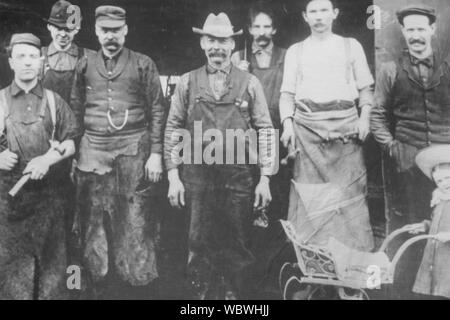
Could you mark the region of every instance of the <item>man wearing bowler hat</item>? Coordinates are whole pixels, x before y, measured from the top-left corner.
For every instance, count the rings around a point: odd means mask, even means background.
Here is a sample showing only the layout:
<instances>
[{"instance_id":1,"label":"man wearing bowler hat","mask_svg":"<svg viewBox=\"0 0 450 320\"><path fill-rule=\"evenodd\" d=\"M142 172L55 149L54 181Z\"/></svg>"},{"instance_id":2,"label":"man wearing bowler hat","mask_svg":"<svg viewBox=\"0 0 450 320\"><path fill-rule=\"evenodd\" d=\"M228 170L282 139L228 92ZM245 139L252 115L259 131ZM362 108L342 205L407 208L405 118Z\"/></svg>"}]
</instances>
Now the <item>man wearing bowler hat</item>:
<instances>
[{"instance_id":1,"label":"man wearing bowler hat","mask_svg":"<svg viewBox=\"0 0 450 320\"><path fill-rule=\"evenodd\" d=\"M224 12L217 15L209 14L202 29L193 28L194 32L201 35L200 44L207 58L207 64L182 76L173 96L165 133L165 149L164 153L169 181L169 191L168 196L172 206L180 208L185 206L190 216L188 276L191 298L208 299L220 298L231 299L248 297L244 291L246 284L245 270L255 259L249 249L248 233L252 216L252 206L257 209L266 208L271 200L269 184L269 176L273 173L274 158L270 164L261 159L260 163L269 165L262 165L259 174L256 166L248 162L236 163L235 149L230 147L227 139L234 139L239 131L241 137L248 133L254 132L259 135L259 145L260 149L275 148L270 137L273 130L269 112L262 87L256 77L231 65L231 53L235 46L234 36L242 34L242 30L235 33L228 17ZM203 140L195 135L200 127L200 135L218 131L225 140L215 139L215 155L221 154L212 163L205 159L198 164L195 159L207 152L207 145L210 139L205 137L199 151L194 147L194 161L185 156L184 163L180 163L176 153L179 135L188 132L193 142ZM227 136L231 132L233 136Z\"/></svg>"},{"instance_id":2,"label":"man wearing bowler hat","mask_svg":"<svg viewBox=\"0 0 450 320\"><path fill-rule=\"evenodd\" d=\"M125 9L113 6L100 6L95 11L96 20L95 29L101 48L98 52L88 52L87 57L78 64L71 99L71 105L85 131L80 143L76 174L78 193L77 207L83 245L83 260L90 279L94 284L94 298L103 292L107 295L122 293L127 283L133 287L147 285L158 276L155 251L157 233L155 207L151 202L155 183L162 179L162 130L165 117L162 90L156 65L149 57L124 47L125 39L128 32Z\"/></svg>"},{"instance_id":3,"label":"man wearing bowler hat","mask_svg":"<svg viewBox=\"0 0 450 320\"><path fill-rule=\"evenodd\" d=\"M40 39L31 34L13 34L10 43L9 51L11 68L14 72L14 80L8 87L0 91L0 260L0 299L61 299L67 297L66 274L67 267L63 199L58 191L60 171L58 164L75 153L75 142L82 133L68 104L57 94L44 88L38 78L42 63Z\"/></svg>"},{"instance_id":4,"label":"man wearing bowler hat","mask_svg":"<svg viewBox=\"0 0 450 320\"><path fill-rule=\"evenodd\" d=\"M423 148L436 143L450 143L450 111L448 107L450 103L449 87L450 83L450 68L448 58L437 55L432 46L432 39L436 31L436 13L434 9L424 5L414 5L399 10L397 16L407 47L395 60L382 64L377 79L375 95L376 105L371 114L371 130L374 136L390 159L393 168L392 173L385 178L390 180L388 194L388 226L389 232L406 224L417 223L429 218L431 211L429 204L433 185L414 163L415 156ZM396 283L400 290L394 293L394 298L408 298L421 257L421 244L409 250L409 254L403 258L399 266L399 279Z\"/></svg>"},{"instance_id":5,"label":"man wearing bowler hat","mask_svg":"<svg viewBox=\"0 0 450 320\"><path fill-rule=\"evenodd\" d=\"M48 47L42 47L42 53L44 61L42 71L42 82L44 87L57 93L67 102L70 103L70 95L73 84L76 64L85 54L86 49L77 46L74 42L74 38L80 30L81 22L81 15L78 7L65 0L59 0L52 7L47 23L47 28L52 36L52 41ZM76 239L71 231L71 226L73 222L73 210L75 206L75 187L70 178L70 174L72 165L72 159L68 159L64 162L65 172L61 177L60 186L60 190L64 197L66 213L68 237L68 254L71 261L75 258L75 251Z\"/></svg>"},{"instance_id":6,"label":"man wearing bowler hat","mask_svg":"<svg viewBox=\"0 0 450 320\"><path fill-rule=\"evenodd\" d=\"M51 10L49 19L47 21L47 28L52 36L52 41L48 47L43 47L42 52L44 57L43 76L43 83L45 87L56 92L68 102L70 101L70 96L76 64L84 55L85 49L77 46L74 42L74 38L80 30L81 22L81 15L79 10L69 2L64 0L59 0L53 6Z\"/></svg>"}]
</instances>

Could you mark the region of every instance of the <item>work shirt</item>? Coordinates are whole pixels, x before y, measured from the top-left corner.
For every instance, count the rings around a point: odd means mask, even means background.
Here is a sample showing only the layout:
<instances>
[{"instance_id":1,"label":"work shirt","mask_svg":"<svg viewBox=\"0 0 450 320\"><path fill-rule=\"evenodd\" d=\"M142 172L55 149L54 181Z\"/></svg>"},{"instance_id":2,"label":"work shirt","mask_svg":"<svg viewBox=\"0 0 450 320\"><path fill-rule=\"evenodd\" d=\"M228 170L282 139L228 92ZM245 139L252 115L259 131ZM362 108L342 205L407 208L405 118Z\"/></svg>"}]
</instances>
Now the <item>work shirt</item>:
<instances>
[{"instance_id":1,"label":"work shirt","mask_svg":"<svg viewBox=\"0 0 450 320\"><path fill-rule=\"evenodd\" d=\"M79 50L78 46L73 42L68 49L64 51L58 51L53 42L49 46L47 52L47 61L49 66L52 70L61 71L65 71L74 70L78 60Z\"/></svg>"},{"instance_id":2,"label":"work shirt","mask_svg":"<svg viewBox=\"0 0 450 320\"><path fill-rule=\"evenodd\" d=\"M302 99L311 100L316 103L325 103L333 101L353 101L359 98L359 106L372 105L372 89L368 90L374 83L363 48L359 42L352 38L347 39L333 34L330 38L323 41L318 41L309 37L302 43L297 43L291 46L286 52L284 75L281 91L292 98L286 103L280 100L280 109L281 121L293 115L295 107L294 102ZM347 51L345 41L349 40L349 54ZM298 74L303 74L300 80ZM302 56L299 58L300 50Z\"/></svg>"},{"instance_id":3,"label":"work shirt","mask_svg":"<svg viewBox=\"0 0 450 320\"><path fill-rule=\"evenodd\" d=\"M178 165L173 162L171 157L171 153L178 141L171 139L173 131L184 127L187 116L187 111L189 103L189 73L182 75L173 95L165 132L165 158L166 166L168 170L176 168ZM255 76L251 75L247 90L251 100L249 103L249 109L251 121L253 128L258 131L262 129L273 128L262 86L259 81ZM210 65L206 68L211 88L214 92L214 84L217 79L216 72ZM263 139L260 142L260 148L267 148L270 141ZM272 174L271 169L261 168L261 174L266 175ZM230 73L225 71L227 75L224 83L228 84L230 80ZM224 68L227 70L232 68Z\"/></svg>"},{"instance_id":4,"label":"work shirt","mask_svg":"<svg viewBox=\"0 0 450 320\"><path fill-rule=\"evenodd\" d=\"M11 85L4 90L9 90L11 95L11 99L9 107L9 111L11 119L20 119L23 124L32 124L36 122L40 115L43 96L43 88L40 82L31 90L27 93L22 89L13 81ZM82 133L81 129L76 120L75 116L68 105L59 95L55 94L56 125L55 132L55 140L62 142L66 140L76 140ZM49 141L43 141L32 135L27 136L20 136L13 139L17 141L16 146L10 146L12 152L17 153L19 157L19 167L24 167L28 161L47 152L50 147ZM53 129L53 124L48 106L44 115L43 124L50 139ZM4 143L2 148L2 152L5 148Z\"/></svg>"}]
</instances>

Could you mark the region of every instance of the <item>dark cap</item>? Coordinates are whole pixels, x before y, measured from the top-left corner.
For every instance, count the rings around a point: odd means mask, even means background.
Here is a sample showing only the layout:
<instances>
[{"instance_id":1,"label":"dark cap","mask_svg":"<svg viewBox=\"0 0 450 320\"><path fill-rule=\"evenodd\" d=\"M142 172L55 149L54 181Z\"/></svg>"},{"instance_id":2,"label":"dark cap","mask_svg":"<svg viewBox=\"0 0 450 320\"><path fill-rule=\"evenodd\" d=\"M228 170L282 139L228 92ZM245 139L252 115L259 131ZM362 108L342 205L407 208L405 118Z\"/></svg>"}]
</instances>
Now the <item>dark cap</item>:
<instances>
[{"instance_id":1,"label":"dark cap","mask_svg":"<svg viewBox=\"0 0 450 320\"><path fill-rule=\"evenodd\" d=\"M68 24L69 20L71 20L71 16L75 13L72 12L68 13L68 8L72 5L70 2L63 0L59 0L52 7L49 19L46 21L50 24L60 28L74 29L79 27L79 25L72 25ZM79 24L79 19L78 22Z\"/></svg>"},{"instance_id":2,"label":"dark cap","mask_svg":"<svg viewBox=\"0 0 450 320\"><path fill-rule=\"evenodd\" d=\"M30 33L17 33L12 35L10 42L10 47L17 44L26 44L34 46L38 48L39 49L41 49L41 42L39 38L34 35Z\"/></svg>"},{"instance_id":3,"label":"dark cap","mask_svg":"<svg viewBox=\"0 0 450 320\"><path fill-rule=\"evenodd\" d=\"M100 6L95 10L96 24L102 27L111 28L117 28L125 25L126 21L126 11L122 8L115 6Z\"/></svg>"},{"instance_id":4,"label":"dark cap","mask_svg":"<svg viewBox=\"0 0 450 320\"><path fill-rule=\"evenodd\" d=\"M435 9L425 5L413 5L404 8L397 11L397 17L400 24L403 24L403 20L406 16L411 15L423 15L429 17L430 21L430 23L434 23L436 20L436 13Z\"/></svg>"}]
</instances>

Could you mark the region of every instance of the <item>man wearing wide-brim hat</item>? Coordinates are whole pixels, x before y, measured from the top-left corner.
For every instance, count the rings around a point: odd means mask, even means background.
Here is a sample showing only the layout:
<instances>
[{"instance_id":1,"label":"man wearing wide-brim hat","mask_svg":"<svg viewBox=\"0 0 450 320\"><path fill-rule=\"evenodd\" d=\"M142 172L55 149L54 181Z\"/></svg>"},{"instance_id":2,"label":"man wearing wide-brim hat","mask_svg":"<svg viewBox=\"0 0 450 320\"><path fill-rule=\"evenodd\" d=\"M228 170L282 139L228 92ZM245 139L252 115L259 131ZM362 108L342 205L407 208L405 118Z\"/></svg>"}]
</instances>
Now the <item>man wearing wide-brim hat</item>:
<instances>
[{"instance_id":1,"label":"man wearing wide-brim hat","mask_svg":"<svg viewBox=\"0 0 450 320\"><path fill-rule=\"evenodd\" d=\"M155 64L150 57L126 48L125 41L128 31L125 8L113 6L100 6L95 11L96 20L95 31L101 47L97 52L90 52L78 63L71 103L85 131L80 143L76 174L78 193L77 209L79 213L82 239L84 243L83 252L84 265L93 283L92 289L104 290L105 297L121 297L122 292L115 290L113 285L145 286L158 276L156 265L156 246L157 230L155 209L157 205L151 201L162 175L162 146L165 111L159 74Z\"/></svg>"},{"instance_id":2,"label":"man wearing wide-brim hat","mask_svg":"<svg viewBox=\"0 0 450 320\"><path fill-rule=\"evenodd\" d=\"M375 92L376 104L371 113L371 131L387 156L389 164L386 168L390 174L385 175L387 198L388 231L390 232L406 224L416 223L429 218L431 211L429 204L434 186L423 174L415 164L414 159L417 153L424 148L433 144L450 144L450 137L448 130L450 123L448 85L450 78L450 66L448 58L439 56L432 46L432 40L436 33L437 14L435 8L419 4L402 8L397 12L398 22L406 43L407 48L392 60L380 65ZM399 263L398 270L399 278L394 284L394 298L408 298L421 255L420 243L417 247L409 250ZM399 245L404 239L399 238Z\"/></svg>"},{"instance_id":3,"label":"man wearing wide-brim hat","mask_svg":"<svg viewBox=\"0 0 450 320\"><path fill-rule=\"evenodd\" d=\"M267 167L261 166L259 181L255 180L255 166L247 161L237 165L234 147L228 147L228 143L232 137L226 137L226 130L241 137L248 131L268 138L273 127L262 87L256 77L233 66L230 59L235 43L233 37L243 33L241 31L235 32L227 15L223 12L216 15L211 13L207 18L202 29L193 28L194 32L201 35L200 44L207 58L205 65L182 76L173 95L165 132L165 160L170 184L168 197L173 207L185 207L190 215L188 279L190 298L203 299L224 298L228 299L245 298L245 283L244 271L255 259L249 250L248 237L249 227L252 220L252 207L260 209L267 207L271 199L268 176L275 172L271 166L275 163L274 159ZM216 138L214 152L208 155L207 142L203 142L203 147L193 149L193 158L179 159L176 153L179 135L188 131L193 142L203 138L194 135L214 132L220 136ZM262 138L260 142L260 148L275 148L272 140ZM226 296L219 294L222 286ZM247 148L246 159L252 154ZM183 150L184 155L189 154L188 150ZM190 148L191 144L187 142L186 147Z\"/></svg>"}]
</instances>

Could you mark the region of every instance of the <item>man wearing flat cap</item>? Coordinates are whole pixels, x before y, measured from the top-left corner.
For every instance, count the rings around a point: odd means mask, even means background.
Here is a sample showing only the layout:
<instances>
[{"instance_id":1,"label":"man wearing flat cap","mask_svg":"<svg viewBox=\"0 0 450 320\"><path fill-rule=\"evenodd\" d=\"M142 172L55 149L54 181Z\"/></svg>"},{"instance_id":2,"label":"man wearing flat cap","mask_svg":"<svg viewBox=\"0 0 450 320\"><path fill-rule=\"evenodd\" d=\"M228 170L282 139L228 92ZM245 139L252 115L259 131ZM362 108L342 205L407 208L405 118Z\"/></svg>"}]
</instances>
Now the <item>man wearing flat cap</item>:
<instances>
[{"instance_id":1,"label":"man wearing flat cap","mask_svg":"<svg viewBox=\"0 0 450 320\"><path fill-rule=\"evenodd\" d=\"M269 176L274 173L273 164L260 159L261 168L258 174L256 166L249 161L237 162L234 145L227 144L237 135L241 137L253 132L259 136L259 148L275 150L271 136L273 129L269 112L262 87L256 77L239 69L231 64L231 53L235 46L234 36L242 34L242 30L235 33L227 15L223 12L216 15L211 13L207 18L202 29L193 28L194 32L201 35L200 44L207 58L207 64L182 76L173 96L165 131L165 147L164 154L169 180L169 200L173 207L181 208L185 206L190 218L189 241L188 280L191 298L202 299L226 298L224 299L247 298L244 289L247 284L245 274L246 268L255 260L248 246L249 229L252 218L252 206L256 209L266 208L270 202ZM193 142L202 140L202 136L195 137L197 131L204 135L215 132L225 139L215 138L214 161L209 161L205 158L197 162L199 156L207 152L211 138L204 138L199 150L194 146L194 162L183 152L182 164L177 155L179 135L188 132ZM250 157L250 151L246 148L246 159Z\"/></svg>"},{"instance_id":2,"label":"man wearing flat cap","mask_svg":"<svg viewBox=\"0 0 450 320\"><path fill-rule=\"evenodd\" d=\"M8 87L0 91L0 131L1 135L0 152L0 299L61 299L67 297L66 276L67 262L66 258L63 198L58 191L61 171L58 165L65 159L75 154L75 140L82 134L73 113L65 101L56 93L44 88L38 77L42 63L40 39L29 33L12 35L9 50L11 68L14 72L14 80Z\"/></svg>"},{"instance_id":3,"label":"man wearing flat cap","mask_svg":"<svg viewBox=\"0 0 450 320\"><path fill-rule=\"evenodd\" d=\"M155 63L147 56L124 47L125 39L128 32L125 9L113 6L100 6L95 10L96 22L95 29L101 48L98 52L88 52L87 57L78 63L71 99L71 105L85 130L80 143L76 174L78 193L77 207L83 245L83 261L90 278L94 284L94 293L117 294L128 284L134 287L147 285L158 276L155 251L156 239L155 204L150 201L162 176L162 154L163 126L166 115L159 76Z\"/></svg>"},{"instance_id":4,"label":"man wearing flat cap","mask_svg":"<svg viewBox=\"0 0 450 320\"><path fill-rule=\"evenodd\" d=\"M382 64L378 74L375 94L376 105L371 114L371 130L377 140L386 154L393 168L391 175L385 175L388 182L388 232L407 224L416 223L429 218L431 211L429 204L433 186L414 163L415 156L421 149L436 143L450 143L450 111L448 107L450 103L449 87L450 83L450 68L448 58L438 56L433 50L432 39L436 31L436 14L434 9L423 5L407 7L398 11L397 16L407 47L396 59ZM411 253L401 260L406 264L399 263L400 279L396 283L403 288L402 298L410 292L421 256L421 250L420 246L407 251ZM406 239L399 239L400 243Z\"/></svg>"}]
</instances>

